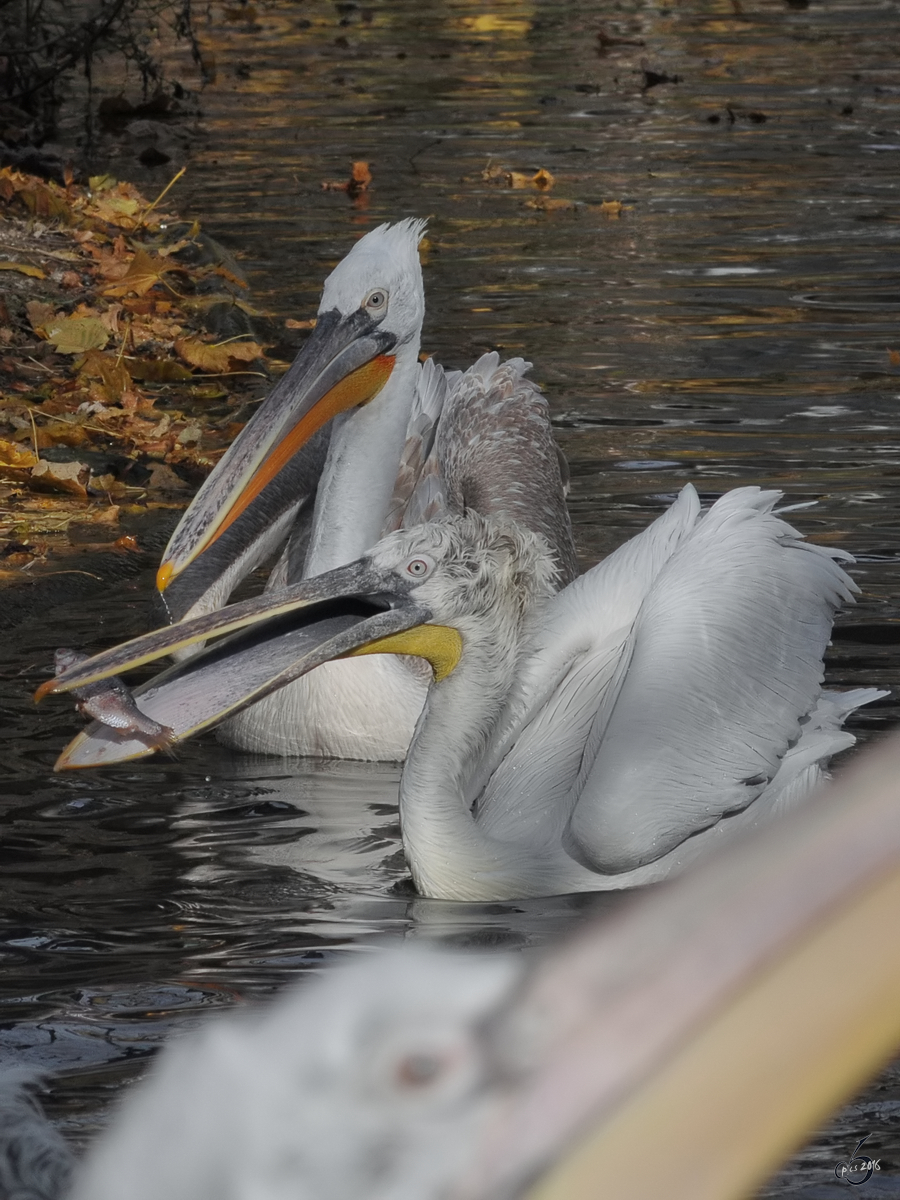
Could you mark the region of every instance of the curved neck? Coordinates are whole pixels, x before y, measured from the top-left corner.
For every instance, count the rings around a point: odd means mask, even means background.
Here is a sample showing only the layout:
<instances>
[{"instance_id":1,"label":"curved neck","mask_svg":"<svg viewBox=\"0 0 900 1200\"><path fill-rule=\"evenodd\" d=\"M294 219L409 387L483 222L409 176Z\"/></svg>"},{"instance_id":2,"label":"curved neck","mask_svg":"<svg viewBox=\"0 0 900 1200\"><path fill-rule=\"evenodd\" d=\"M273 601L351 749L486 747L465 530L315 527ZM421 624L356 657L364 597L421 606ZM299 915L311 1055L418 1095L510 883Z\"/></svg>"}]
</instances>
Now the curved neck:
<instances>
[{"instance_id":1,"label":"curved neck","mask_svg":"<svg viewBox=\"0 0 900 1200\"><path fill-rule=\"evenodd\" d=\"M418 892L429 897L459 900L493 900L545 893L544 878L548 864L520 847L491 838L479 828L472 813L474 778L480 760L500 718L516 668L519 637L510 638L506 629L461 626L465 650L457 668L444 682L432 685L409 751L400 784L400 822L405 852Z\"/></svg>"},{"instance_id":2,"label":"curved neck","mask_svg":"<svg viewBox=\"0 0 900 1200\"><path fill-rule=\"evenodd\" d=\"M309 546L303 575L308 578L357 559L380 539L389 508L401 456L405 442L411 407L415 396L418 370L418 337L398 348L394 369L382 390L369 404L335 418L327 457L318 488Z\"/></svg>"}]
</instances>

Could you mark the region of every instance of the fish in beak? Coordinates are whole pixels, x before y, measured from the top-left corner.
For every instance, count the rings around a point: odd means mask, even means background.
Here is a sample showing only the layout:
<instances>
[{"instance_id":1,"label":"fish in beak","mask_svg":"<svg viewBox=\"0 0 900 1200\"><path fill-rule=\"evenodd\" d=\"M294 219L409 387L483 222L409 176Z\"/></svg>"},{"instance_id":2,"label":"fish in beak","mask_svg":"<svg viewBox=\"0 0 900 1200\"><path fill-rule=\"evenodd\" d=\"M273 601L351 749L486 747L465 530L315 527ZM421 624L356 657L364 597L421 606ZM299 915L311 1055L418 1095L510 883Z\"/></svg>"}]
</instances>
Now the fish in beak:
<instances>
[{"instance_id":1,"label":"fish in beak","mask_svg":"<svg viewBox=\"0 0 900 1200\"><path fill-rule=\"evenodd\" d=\"M171 619L187 613L200 597L215 588L214 604L225 597L235 583L283 540L304 501L313 493L327 453L327 436L315 436L335 415L373 400L390 377L395 361L396 333L379 328L379 317L364 305L347 315L335 309L320 313L315 328L292 365L204 483L170 540L157 575L157 586Z\"/></svg>"},{"instance_id":2,"label":"fish in beak","mask_svg":"<svg viewBox=\"0 0 900 1200\"><path fill-rule=\"evenodd\" d=\"M121 673L217 638L214 642L129 693L137 714L132 725L96 720L68 745L54 767L59 770L124 762L151 754L158 747L141 730L146 720L166 728L169 747L208 729L326 662L338 658L375 653L415 654L431 662L436 680L447 676L459 660L463 643L457 629L431 624L432 612L412 596L396 573L379 571L368 556L330 572L199 617L159 629L71 666L38 688L36 701L51 693L72 692L79 696Z\"/></svg>"}]
</instances>

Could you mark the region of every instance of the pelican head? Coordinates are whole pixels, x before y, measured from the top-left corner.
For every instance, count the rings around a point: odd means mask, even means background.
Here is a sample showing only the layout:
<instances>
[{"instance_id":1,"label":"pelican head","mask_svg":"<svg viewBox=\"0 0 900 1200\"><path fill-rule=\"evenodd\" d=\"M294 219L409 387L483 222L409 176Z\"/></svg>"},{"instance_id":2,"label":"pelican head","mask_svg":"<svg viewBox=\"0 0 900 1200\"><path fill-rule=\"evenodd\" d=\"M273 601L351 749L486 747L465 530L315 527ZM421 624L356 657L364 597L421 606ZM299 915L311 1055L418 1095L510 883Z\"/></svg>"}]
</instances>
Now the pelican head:
<instances>
[{"instance_id":1,"label":"pelican head","mask_svg":"<svg viewBox=\"0 0 900 1200\"><path fill-rule=\"evenodd\" d=\"M176 654L222 634L219 640L136 690L141 712L168 725L174 743L211 727L323 663L334 659L376 653L415 655L428 660L439 683L455 670L469 641L476 638L494 657L510 661L521 642L521 631L529 613L555 590L558 569L543 537L504 519L486 518L472 511L387 535L363 558L308 580L147 634L67 669L40 689L39 696L79 689L169 654ZM56 769L108 764L151 754L155 747L139 737L123 734L96 722L64 750Z\"/></svg>"},{"instance_id":2,"label":"pelican head","mask_svg":"<svg viewBox=\"0 0 900 1200\"><path fill-rule=\"evenodd\" d=\"M333 417L372 403L393 377L409 372L416 365L424 310L424 290L417 248L425 226L422 220L407 219L392 226L383 225L364 235L326 280L315 329L291 366L200 489L169 542L156 581L171 618L216 607L239 577L264 557L285 534L302 498L312 492L328 446L314 435ZM200 609L197 601L211 592L214 596Z\"/></svg>"},{"instance_id":3,"label":"pelican head","mask_svg":"<svg viewBox=\"0 0 900 1200\"><path fill-rule=\"evenodd\" d=\"M545 538L503 517L485 517L471 509L464 514L450 516L386 536L359 562L369 564L367 570L382 581L385 590L403 591L418 604L429 609L430 619L458 629L463 636L477 627L502 625L519 630L526 615L538 601L552 595L558 586L558 571Z\"/></svg>"}]
</instances>

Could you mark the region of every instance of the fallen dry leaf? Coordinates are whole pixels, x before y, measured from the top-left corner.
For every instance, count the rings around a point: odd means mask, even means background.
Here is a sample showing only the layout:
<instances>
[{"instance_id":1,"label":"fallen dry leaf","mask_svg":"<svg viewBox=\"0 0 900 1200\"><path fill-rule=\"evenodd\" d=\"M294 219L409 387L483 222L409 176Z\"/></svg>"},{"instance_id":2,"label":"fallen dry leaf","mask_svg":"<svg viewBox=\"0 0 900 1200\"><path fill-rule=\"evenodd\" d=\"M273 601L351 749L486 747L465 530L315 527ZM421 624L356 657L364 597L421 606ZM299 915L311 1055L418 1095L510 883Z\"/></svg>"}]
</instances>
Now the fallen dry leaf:
<instances>
[{"instance_id":1,"label":"fallen dry leaf","mask_svg":"<svg viewBox=\"0 0 900 1200\"><path fill-rule=\"evenodd\" d=\"M0 301L0 477L6 481L0 536L17 542L10 555L23 554L29 568L38 560L30 545L26 552L17 547L39 533L49 538L47 554L70 553L73 543L113 542L120 551L137 549L116 523L116 506L183 507L201 476L209 472L242 426L239 395L255 399L258 388L248 383L263 347L248 338L232 340L222 329L219 311L224 304L258 316L243 299L246 284L230 266L212 261L194 264L177 261L176 252L201 233L197 225L180 238L161 236L162 248L129 241L139 229L153 236L160 224L173 227L178 217L156 211L134 188L110 178L94 179L92 193L73 181L67 188L7 169L0 169L0 218L15 231L0 268L30 277L24 312ZM32 329L60 353L31 358ZM345 190L367 188L371 173L357 165ZM209 400L228 400L226 406L208 413ZM98 452L110 452L109 465L99 465ZM216 374L216 381L199 379L200 370ZM50 283L49 267L38 252L55 261ZM0 568L21 566L16 558ZM176 278L178 288L162 288Z\"/></svg>"},{"instance_id":2,"label":"fallen dry leaf","mask_svg":"<svg viewBox=\"0 0 900 1200\"><path fill-rule=\"evenodd\" d=\"M160 281L164 275L176 269L175 265L169 263L164 259L151 255L143 249L138 249L126 272L115 282L108 285L104 290L105 295L119 297L132 293L141 297Z\"/></svg>"},{"instance_id":3,"label":"fallen dry leaf","mask_svg":"<svg viewBox=\"0 0 900 1200\"><path fill-rule=\"evenodd\" d=\"M170 467L163 463L152 463L150 467L150 475L149 486L161 492L176 493L190 490L190 485L180 478Z\"/></svg>"},{"instance_id":4,"label":"fallen dry leaf","mask_svg":"<svg viewBox=\"0 0 900 1200\"><path fill-rule=\"evenodd\" d=\"M525 207L541 211L558 211L573 210L578 207L577 202L570 200L559 198L553 198L546 196L540 196L525 201Z\"/></svg>"},{"instance_id":5,"label":"fallen dry leaf","mask_svg":"<svg viewBox=\"0 0 900 1200\"><path fill-rule=\"evenodd\" d=\"M169 383L182 382L193 378L192 372L180 363L170 359L143 359L127 357L124 361L132 377L140 382L161 383Z\"/></svg>"},{"instance_id":6,"label":"fallen dry leaf","mask_svg":"<svg viewBox=\"0 0 900 1200\"><path fill-rule=\"evenodd\" d=\"M346 182L330 181L324 181L321 185L323 191L340 191L345 192L353 198L368 190L373 178L368 162L357 161L352 163L350 178Z\"/></svg>"},{"instance_id":7,"label":"fallen dry leaf","mask_svg":"<svg viewBox=\"0 0 900 1200\"><path fill-rule=\"evenodd\" d=\"M482 173L482 179L487 182L515 189L534 188L538 190L545 191L553 187L555 180L554 176L543 167L533 174L509 170L489 165Z\"/></svg>"},{"instance_id":8,"label":"fallen dry leaf","mask_svg":"<svg viewBox=\"0 0 900 1200\"><path fill-rule=\"evenodd\" d=\"M0 261L0 270L11 270L32 277L42 279L46 279L46 273L38 267L28 264L9 261Z\"/></svg>"},{"instance_id":9,"label":"fallen dry leaf","mask_svg":"<svg viewBox=\"0 0 900 1200\"><path fill-rule=\"evenodd\" d=\"M292 329L314 329L317 323L316 319L302 320L297 320L289 318L284 321L285 328Z\"/></svg>"},{"instance_id":10,"label":"fallen dry leaf","mask_svg":"<svg viewBox=\"0 0 900 1200\"><path fill-rule=\"evenodd\" d=\"M109 340L109 332L101 320L95 317L70 316L62 319L54 319L44 327L46 338L56 349L59 353L75 355L82 354L91 349L102 349Z\"/></svg>"},{"instance_id":11,"label":"fallen dry leaf","mask_svg":"<svg viewBox=\"0 0 900 1200\"><path fill-rule=\"evenodd\" d=\"M117 541L120 535L119 530L119 521L120 507L115 505L110 506L93 515L87 520L81 519L72 521L68 526L67 533L70 541L74 543L90 543L113 542Z\"/></svg>"},{"instance_id":12,"label":"fallen dry leaf","mask_svg":"<svg viewBox=\"0 0 900 1200\"><path fill-rule=\"evenodd\" d=\"M15 443L0 439L0 466L4 467L23 468L31 469L38 461L37 457L30 451Z\"/></svg>"},{"instance_id":13,"label":"fallen dry leaf","mask_svg":"<svg viewBox=\"0 0 900 1200\"><path fill-rule=\"evenodd\" d=\"M234 341L212 344L195 337L179 339L175 341L175 349L185 362L208 373L223 374L244 369L247 364L261 357L263 353L262 347L254 341Z\"/></svg>"},{"instance_id":14,"label":"fallen dry leaf","mask_svg":"<svg viewBox=\"0 0 900 1200\"><path fill-rule=\"evenodd\" d=\"M900 352L888 349L888 353L891 366L900 366Z\"/></svg>"},{"instance_id":15,"label":"fallen dry leaf","mask_svg":"<svg viewBox=\"0 0 900 1200\"><path fill-rule=\"evenodd\" d=\"M52 321L56 315L55 305L35 300L26 302L26 313L33 329L39 333L45 329L48 322Z\"/></svg>"},{"instance_id":16,"label":"fallen dry leaf","mask_svg":"<svg viewBox=\"0 0 900 1200\"><path fill-rule=\"evenodd\" d=\"M100 380L104 390L101 403L117 403L121 395L132 388L132 376L121 360L111 354L104 354L95 349L90 349L85 355L80 367L78 381L83 387L88 380Z\"/></svg>"},{"instance_id":17,"label":"fallen dry leaf","mask_svg":"<svg viewBox=\"0 0 900 1200\"><path fill-rule=\"evenodd\" d=\"M90 476L90 468L86 464L75 462L60 463L41 460L32 468L31 476L34 483L49 490L64 492L85 500L88 498L87 487Z\"/></svg>"},{"instance_id":18,"label":"fallen dry leaf","mask_svg":"<svg viewBox=\"0 0 900 1200\"><path fill-rule=\"evenodd\" d=\"M608 219L618 219L625 206L620 201L603 201L599 207L599 211Z\"/></svg>"}]
</instances>

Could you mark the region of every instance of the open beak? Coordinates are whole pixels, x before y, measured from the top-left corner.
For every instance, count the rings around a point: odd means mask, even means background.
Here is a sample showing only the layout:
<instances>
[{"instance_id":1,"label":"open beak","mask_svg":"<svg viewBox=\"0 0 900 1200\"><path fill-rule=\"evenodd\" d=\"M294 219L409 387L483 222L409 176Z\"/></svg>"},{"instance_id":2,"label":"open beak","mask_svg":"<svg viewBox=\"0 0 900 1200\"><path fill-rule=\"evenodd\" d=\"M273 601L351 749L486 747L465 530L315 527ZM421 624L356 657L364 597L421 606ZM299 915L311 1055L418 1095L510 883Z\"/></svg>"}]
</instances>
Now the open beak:
<instances>
[{"instance_id":1,"label":"open beak","mask_svg":"<svg viewBox=\"0 0 900 1200\"><path fill-rule=\"evenodd\" d=\"M135 690L133 698L140 713L170 731L165 744L174 744L214 726L329 660L361 654L390 653L419 655L431 661L438 679L452 671L461 653L461 639L456 630L430 624L431 611L396 589L397 576L385 576L365 558L314 578L142 636L88 659L47 681L36 693L36 701L50 693L75 692L216 636L214 644L170 668ZM157 748L136 732L95 721L62 752L55 770L111 764L146 756Z\"/></svg>"},{"instance_id":2,"label":"open beak","mask_svg":"<svg viewBox=\"0 0 900 1200\"><path fill-rule=\"evenodd\" d=\"M320 314L315 329L290 368L203 485L171 538L158 573L157 585L161 593L205 551L229 532L250 509L260 509L263 522L272 520L271 507L280 515L292 493L296 497L295 480L290 488L279 488L275 481L286 473L315 474L322 461L296 467L299 453L325 423L340 412L369 402L383 388L394 366L395 335L379 329L371 316L361 309L347 316L333 310ZM261 536L258 520L246 521L246 540ZM228 546L232 559L245 552L243 546ZM281 499L271 499L275 491Z\"/></svg>"}]
</instances>

